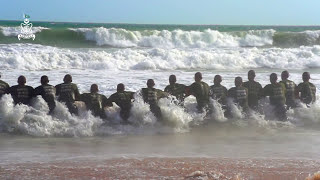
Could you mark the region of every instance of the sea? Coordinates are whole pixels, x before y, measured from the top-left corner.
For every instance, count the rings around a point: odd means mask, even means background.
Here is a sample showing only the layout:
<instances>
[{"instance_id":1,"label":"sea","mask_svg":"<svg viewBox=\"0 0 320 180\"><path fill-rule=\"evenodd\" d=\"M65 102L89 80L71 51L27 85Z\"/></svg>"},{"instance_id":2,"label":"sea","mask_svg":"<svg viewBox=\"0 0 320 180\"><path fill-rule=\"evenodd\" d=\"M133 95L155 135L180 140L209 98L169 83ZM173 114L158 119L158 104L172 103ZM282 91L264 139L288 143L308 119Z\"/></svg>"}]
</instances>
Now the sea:
<instances>
[{"instance_id":1,"label":"sea","mask_svg":"<svg viewBox=\"0 0 320 180\"><path fill-rule=\"evenodd\" d=\"M220 105L213 100L209 101L215 109L212 114L197 113L196 100L193 96L186 98L184 107L174 104L172 97L160 99L159 103L165 121L159 123L137 92L131 113L130 124L124 124L119 116L119 109L116 105L105 109L108 117L107 122L92 115L82 104L78 103L80 111L79 116L71 115L64 104L58 103L53 115L48 115L48 106L40 96L33 99L32 106L20 105L14 106L11 96L5 94L0 101L0 179L255 179L304 179L320 170L320 110L319 93L317 93L317 101L309 107L302 104L297 108L288 110L288 121L269 120L265 115L253 112L246 117L239 108L233 105L232 110L233 118L226 118ZM89 92L91 83L98 84L100 92L108 97L115 92L118 83L124 83L126 90L136 92L145 87L147 79L155 79L155 88L163 90L169 83L167 78L172 74L177 75L177 83L192 85L195 72L202 72L204 82L213 85L213 77L218 74L222 76L222 84L228 88L234 87L234 78L240 76L247 82L247 72L252 69L256 71L256 80L264 86L270 83L269 79L270 73L277 73L279 81L282 70L288 70L290 74L289 79L298 84L302 82L302 73L308 71L311 75L311 81L320 91L320 26L268 26L212 25L118 24L43 22L35 22L31 21L35 40L29 39L18 40L22 21L0 21L0 65L1 79L12 85L16 85L18 76L23 75L27 78L27 85L39 87L41 75L47 75L52 85L62 83L65 74L71 74L81 93ZM265 112L272 114L271 107L267 105L268 99L263 99Z\"/></svg>"}]
</instances>

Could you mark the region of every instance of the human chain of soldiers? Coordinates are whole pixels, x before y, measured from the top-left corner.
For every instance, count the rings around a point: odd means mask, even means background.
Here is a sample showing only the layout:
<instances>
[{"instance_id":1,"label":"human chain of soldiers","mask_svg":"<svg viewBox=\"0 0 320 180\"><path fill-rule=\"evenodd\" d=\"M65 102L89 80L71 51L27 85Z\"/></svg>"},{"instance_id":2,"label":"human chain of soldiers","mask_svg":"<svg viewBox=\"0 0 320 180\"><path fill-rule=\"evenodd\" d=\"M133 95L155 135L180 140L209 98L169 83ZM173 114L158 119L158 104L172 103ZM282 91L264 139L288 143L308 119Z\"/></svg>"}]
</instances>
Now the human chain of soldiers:
<instances>
[{"instance_id":1,"label":"human chain of soldiers","mask_svg":"<svg viewBox=\"0 0 320 180\"><path fill-rule=\"evenodd\" d=\"M145 103L150 104L150 110L160 121L162 118L161 110L158 104L158 99L173 95L176 99L175 103L183 106L184 100L187 96L191 95L195 96L197 103L197 108L199 112L210 111L210 97L220 103L225 112L226 117L230 116L230 107L228 107L227 98L231 98L234 104L238 105L245 112L252 110L259 111L259 100L265 97L269 97L270 103L274 109L274 113L279 120L286 120L286 113L287 109L297 107L297 101L310 105L316 101L316 88L310 81L310 75L307 71L302 74L302 80L304 81L297 86L294 82L289 80L289 72L284 70L281 74L282 81L277 82L277 74L273 73L270 76L270 83L263 88L260 83L255 81L255 71L251 70L248 73L248 81L243 83L242 77L235 77L235 87L228 89L221 84L223 78L219 75L214 76L214 85L210 86L206 83L202 81L202 75L199 71L194 75L195 82L189 86L176 83L176 76L172 74L169 78L169 84L163 91L154 88L155 84L153 79L147 80L147 88L142 88L140 92ZM89 111L90 109L93 115L106 119L104 108L112 106L113 101L120 107L120 116L125 122L129 117L135 92L125 91L125 87L122 83L117 85L117 92L108 97L98 93L99 89L97 84L91 84L90 93L80 94L77 85L72 82L72 76L68 73L63 80L64 82L55 86L49 85L49 80L47 76L42 76L40 81L41 85L35 89L26 85L26 78L23 76L19 76L17 85L11 87L5 82L0 79L0 98L5 94L11 94L15 104L21 104L30 105L32 98L39 95L47 102L49 109L49 114L51 114L56 106L55 100L65 103L70 113L78 115L78 109L74 101L83 101Z\"/></svg>"}]
</instances>

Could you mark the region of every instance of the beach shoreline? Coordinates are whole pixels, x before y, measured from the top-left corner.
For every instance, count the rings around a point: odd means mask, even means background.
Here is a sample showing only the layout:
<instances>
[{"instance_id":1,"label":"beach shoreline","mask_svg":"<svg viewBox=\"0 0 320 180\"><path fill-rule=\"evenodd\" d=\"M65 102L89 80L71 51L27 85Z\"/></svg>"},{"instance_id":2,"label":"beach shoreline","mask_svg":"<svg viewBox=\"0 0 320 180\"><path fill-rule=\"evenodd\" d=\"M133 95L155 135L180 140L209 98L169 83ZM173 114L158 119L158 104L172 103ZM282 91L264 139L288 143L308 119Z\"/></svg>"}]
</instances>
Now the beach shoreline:
<instances>
[{"instance_id":1,"label":"beach shoreline","mask_svg":"<svg viewBox=\"0 0 320 180\"><path fill-rule=\"evenodd\" d=\"M316 160L286 159L245 159L238 158L234 159L228 158L167 158L141 158L137 159L127 158L120 158L94 161L90 160L84 161L69 161L71 160L53 162L39 163L34 162L4 165L0 165L0 178L3 179L248 179L263 180L267 179L280 180L306 179L309 176L319 171L320 161Z\"/></svg>"}]
</instances>

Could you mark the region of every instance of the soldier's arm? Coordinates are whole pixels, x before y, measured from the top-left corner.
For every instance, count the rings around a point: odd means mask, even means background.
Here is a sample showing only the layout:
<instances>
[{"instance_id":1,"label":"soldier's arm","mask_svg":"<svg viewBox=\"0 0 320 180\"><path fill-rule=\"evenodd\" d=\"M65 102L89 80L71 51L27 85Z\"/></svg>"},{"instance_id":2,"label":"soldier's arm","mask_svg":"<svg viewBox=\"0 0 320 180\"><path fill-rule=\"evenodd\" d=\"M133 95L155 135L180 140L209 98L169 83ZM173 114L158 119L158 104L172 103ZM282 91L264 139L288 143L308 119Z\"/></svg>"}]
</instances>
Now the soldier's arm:
<instances>
[{"instance_id":1,"label":"soldier's arm","mask_svg":"<svg viewBox=\"0 0 320 180\"><path fill-rule=\"evenodd\" d=\"M130 90L129 94L130 92L130 98L133 99L134 99L134 96L135 92L131 92Z\"/></svg>"},{"instance_id":2,"label":"soldier's arm","mask_svg":"<svg viewBox=\"0 0 320 180\"><path fill-rule=\"evenodd\" d=\"M41 95L41 88L40 90L41 86L40 86L36 88L35 88L33 92L34 96Z\"/></svg>"},{"instance_id":3,"label":"soldier's arm","mask_svg":"<svg viewBox=\"0 0 320 180\"><path fill-rule=\"evenodd\" d=\"M106 96L102 95L102 106L104 107L108 106L108 98ZM111 104L112 104L112 103L111 102Z\"/></svg>"},{"instance_id":4,"label":"soldier's arm","mask_svg":"<svg viewBox=\"0 0 320 180\"><path fill-rule=\"evenodd\" d=\"M113 105L114 100L115 102L115 94L113 94L108 98L107 99L105 103L105 106L112 107Z\"/></svg>"},{"instance_id":5,"label":"soldier's arm","mask_svg":"<svg viewBox=\"0 0 320 180\"><path fill-rule=\"evenodd\" d=\"M266 85L263 89L263 97L269 96L269 85Z\"/></svg>"},{"instance_id":6,"label":"soldier's arm","mask_svg":"<svg viewBox=\"0 0 320 180\"><path fill-rule=\"evenodd\" d=\"M56 91L56 96L59 96L60 94L60 85L56 85L55 87Z\"/></svg>"},{"instance_id":7,"label":"soldier's arm","mask_svg":"<svg viewBox=\"0 0 320 180\"><path fill-rule=\"evenodd\" d=\"M75 98L76 102L78 99L79 101L80 95L78 88L76 84L73 85L74 89Z\"/></svg>"},{"instance_id":8,"label":"soldier's arm","mask_svg":"<svg viewBox=\"0 0 320 180\"><path fill-rule=\"evenodd\" d=\"M264 93L263 92L263 88L261 84L259 82L258 86L259 90L258 91L258 99L261 99L262 98Z\"/></svg>"}]
</instances>

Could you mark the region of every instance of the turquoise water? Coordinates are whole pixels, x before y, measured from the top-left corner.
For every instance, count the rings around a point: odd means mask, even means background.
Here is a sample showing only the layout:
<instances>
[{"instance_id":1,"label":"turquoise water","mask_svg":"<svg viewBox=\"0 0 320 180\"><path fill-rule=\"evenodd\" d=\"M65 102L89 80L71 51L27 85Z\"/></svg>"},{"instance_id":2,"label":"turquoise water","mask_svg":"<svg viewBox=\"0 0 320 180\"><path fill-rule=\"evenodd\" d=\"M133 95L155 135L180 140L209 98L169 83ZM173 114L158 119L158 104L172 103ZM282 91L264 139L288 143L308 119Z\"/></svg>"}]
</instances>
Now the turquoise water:
<instances>
[{"instance_id":1,"label":"turquoise water","mask_svg":"<svg viewBox=\"0 0 320 180\"><path fill-rule=\"evenodd\" d=\"M70 47L75 48L82 47L89 48L96 47L100 48L117 47L123 47L121 43L119 46L119 41L130 41L129 45L123 46L125 47L138 46L149 47L150 43L146 44L142 43L135 44L153 36L162 36L164 39L174 43L187 42L190 38L193 43L198 38L210 40L209 45L215 43L216 38L223 36L222 40L233 38L237 38L244 39L245 43L241 46L248 46L250 47L258 45L251 41L247 42L246 38L252 39L252 35L256 39L261 39L270 38L271 43L267 43L258 44L259 47L268 47L272 46L288 48L293 47L298 47L302 45L315 45L320 44L319 35L320 26L268 26L214 25L177 25L143 24L130 24L74 23L52 22L33 22L33 30L37 38L33 41L24 40L20 41L16 38L20 30L20 24L23 21L0 21L0 29L2 29L2 33L0 33L0 44L29 43L53 46L58 47ZM118 42L112 43L100 43L101 40L105 40L105 38L109 41L115 40Z\"/></svg>"}]
</instances>

